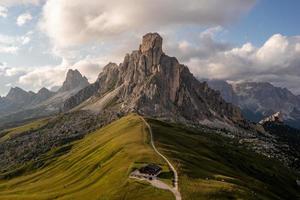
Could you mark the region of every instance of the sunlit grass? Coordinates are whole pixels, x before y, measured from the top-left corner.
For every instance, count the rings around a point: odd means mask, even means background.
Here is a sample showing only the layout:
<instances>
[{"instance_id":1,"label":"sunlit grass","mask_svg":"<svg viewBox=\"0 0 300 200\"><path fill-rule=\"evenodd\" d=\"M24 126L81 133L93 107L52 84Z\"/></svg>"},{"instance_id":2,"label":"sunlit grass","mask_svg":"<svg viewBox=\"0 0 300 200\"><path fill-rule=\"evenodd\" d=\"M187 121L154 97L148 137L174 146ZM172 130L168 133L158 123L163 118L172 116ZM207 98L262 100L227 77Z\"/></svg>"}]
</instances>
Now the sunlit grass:
<instances>
[{"instance_id":1,"label":"sunlit grass","mask_svg":"<svg viewBox=\"0 0 300 200\"><path fill-rule=\"evenodd\" d=\"M129 175L134 164L139 162L165 164L163 160L155 154L149 143L148 134L145 125L137 115L130 115L107 126L89 135L82 140L75 143L69 153L62 156L53 161L45 168L39 169L32 173L8 180L0 180L0 199L20 199L24 200L45 199L95 199L158 199L158 200L173 199L172 193L163 190L157 189L148 184L129 179Z\"/></svg>"}]
</instances>

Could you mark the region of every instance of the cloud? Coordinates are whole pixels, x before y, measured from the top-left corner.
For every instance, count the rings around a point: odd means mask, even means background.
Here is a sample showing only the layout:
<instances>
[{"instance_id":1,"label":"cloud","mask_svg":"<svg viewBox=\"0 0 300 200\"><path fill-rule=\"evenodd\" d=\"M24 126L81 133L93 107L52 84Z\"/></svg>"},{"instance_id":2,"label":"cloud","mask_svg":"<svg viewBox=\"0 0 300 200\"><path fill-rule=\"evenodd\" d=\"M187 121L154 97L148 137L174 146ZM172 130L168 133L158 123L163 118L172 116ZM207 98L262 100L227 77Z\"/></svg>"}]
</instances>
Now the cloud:
<instances>
[{"instance_id":1,"label":"cloud","mask_svg":"<svg viewBox=\"0 0 300 200\"><path fill-rule=\"evenodd\" d=\"M12 54L16 54L20 49L23 46L29 43L31 40L30 35L31 37L32 32L29 32L22 36L12 36L4 35L0 34L0 53Z\"/></svg>"},{"instance_id":2,"label":"cloud","mask_svg":"<svg viewBox=\"0 0 300 200\"><path fill-rule=\"evenodd\" d=\"M220 0L184 0L151 0L141 0L133 2L128 0L112 0L108 1L104 0L93 1L71 0L48 0L43 9L43 18L41 22L41 28L57 45L65 47L65 46L80 45L88 42L97 41L101 41L108 38L117 37L127 32L143 32L157 30L164 27L186 25L197 25L201 26L222 25L229 23L237 19L238 17L252 8L257 0L227 0L225 5L219 6Z\"/></svg>"},{"instance_id":3,"label":"cloud","mask_svg":"<svg viewBox=\"0 0 300 200\"><path fill-rule=\"evenodd\" d=\"M98 76L105 64L102 64L96 61L88 60L82 60L78 62L74 64L74 65L70 68L79 70L82 74L88 78L90 82L95 82Z\"/></svg>"},{"instance_id":4,"label":"cloud","mask_svg":"<svg viewBox=\"0 0 300 200\"><path fill-rule=\"evenodd\" d=\"M190 33L188 37L184 36L185 39L181 40L177 41L176 42L177 38L168 39L168 36L166 36L165 41L166 49L170 54L174 54L181 62L187 63L191 60L198 59L205 59L210 57L218 53L218 52L222 52L233 48L231 44L217 41L215 39L216 36L226 33L226 31L220 26L216 26L218 27L213 27L206 30L200 33L196 34Z\"/></svg>"},{"instance_id":5,"label":"cloud","mask_svg":"<svg viewBox=\"0 0 300 200\"><path fill-rule=\"evenodd\" d=\"M19 17L18 15L17 21L18 22L16 22L18 26L22 26L24 25L33 19L32 15L29 13L25 13L21 14Z\"/></svg>"},{"instance_id":6,"label":"cloud","mask_svg":"<svg viewBox=\"0 0 300 200\"><path fill-rule=\"evenodd\" d=\"M43 0L0 0L0 5L9 6L7 7L12 6L19 5L23 5L30 4L37 5Z\"/></svg>"},{"instance_id":7,"label":"cloud","mask_svg":"<svg viewBox=\"0 0 300 200\"><path fill-rule=\"evenodd\" d=\"M49 87L49 88L57 85L61 85L64 79L64 76L66 69L64 66L49 66L41 67L33 69L27 73L19 77L18 82L22 87L29 88L32 90L36 91L43 87Z\"/></svg>"},{"instance_id":8,"label":"cloud","mask_svg":"<svg viewBox=\"0 0 300 200\"><path fill-rule=\"evenodd\" d=\"M47 66L31 68L32 69L25 68L26 72L21 75L18 79L18 84L30 90L37 91L41 88L44 87L50 88L61 85L65 79L67 71L70 69L75 69L79 70L82 74L88 78L90 82L94 82L97 78L102 69L106 65L100 61L101 60L93 59L86 58L72 65L67 60L63 60L61 64L54 66ZM12 69L9 70L13 71Z\"/></svg>"},{"instance_id":9,"label":"cloud","mask_svg":"<svg viewBox=\"0 0 300 200\"><path fill-rule=\"evenodd\" d=\"M7 17L8 13L8 9L6 7L2 6L0 6L0 17L5 18Z\"/></svg>"},{"instance_id":10,"label":"cloud","mask_svg":"<svg viewBox=\"0 0 300 200\"><path fill-rule=\"evenodd\" d=\"M235 47L231 44L222 43L213 39L214 34L210 35L204 40L200 37L196 43L192 46L185 47L184 50L179 46L183 45L179 42L177 51L173 51L175 55L186 55L181 57L181 60L190 67L191 71L198 77L200 78L223 79L233 81L255 81L270 82L277 86L286 87L299 94L300 92L299 86L300 84L300 51L299 53L300 36L294 36L290 37L279 34L272 35L261 47L255 47L252 43L247 43L239 47ZM212 45L207 46L207 40ZM188 51L185 49L189 49L188 54L184 54Z\"/></svg>"},{"instance_id":11,"label":"cloud","mask_svg":"<svg viewBox=\"0 0 300 200\"><path fill-rule=\"evenodd\" d=\"M14 46L0 46L0 53L14 54L20 49L18 47Z\"/></svg>"}]
</instances>

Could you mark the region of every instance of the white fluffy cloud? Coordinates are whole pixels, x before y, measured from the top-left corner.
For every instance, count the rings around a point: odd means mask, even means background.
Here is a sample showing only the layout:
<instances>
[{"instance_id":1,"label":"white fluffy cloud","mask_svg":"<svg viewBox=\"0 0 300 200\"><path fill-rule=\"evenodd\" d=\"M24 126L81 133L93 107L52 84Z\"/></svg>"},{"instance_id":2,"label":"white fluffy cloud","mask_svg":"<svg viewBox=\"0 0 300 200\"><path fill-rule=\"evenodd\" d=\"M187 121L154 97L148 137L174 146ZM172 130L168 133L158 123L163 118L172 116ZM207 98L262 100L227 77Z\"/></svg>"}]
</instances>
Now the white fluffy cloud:
<instances>
[{"instance_id":1,"label":"white fluffy cloud","mask_svg":"<svg viewBox=\"0 0 300 200\"><path fill-rule=\"evenodd\" d=\"M8 9L5 7L0 5L0 17L6 18L8 14Z\"/></svg>"},{"instance_id":2,"label":"white fluffy cloud","mask_svg":"<svg viewBox=\"0 0 300 200\"><path fill-rule=\"evenodd\" d=\"M31 14L27 12L28 13L24 13L19 16L18 15L17 21L18 22L16 22L18 26L22 26L24 25L33 19L32 15Z\"/></svg>"},{"instance_id":3,"label":"white fluffy cloud","mask_svg":"<svg viewBox=\"0 0 300 200\"><path fill-rule=\"evenodd\" d=\"M54 66L47 66L36 68L32 68L30 69L26 68L23 69L28 71L21 75L18 79L18 84L26 88L37 92L40 88L45 87L50 88L61 85L65 79L66 74L69 69L78 69L82 74L88 78L90 82L94 82L100 73L102 68L106 64L100 62L102 61L95 59L89 59L87 58L76 63L72 65L65 60L63 60L61 64ZM9 70L13 72L15 68ZM6 70L6 74L7 72L8 70Z\"/></svg>"},{"instance_id":4,"label":"white fluffy cloud","mask_svg":"<svg viewBox=\"0 0 300 200\"><path fill-rule=\"evenodd\" d=\"M95 40L100 41L107 38L114 37L129 31L141 32L158 30L162 27L191 24L196 25L226 24L235 20L242 14L246 12L255 4L256 0L226 0L226 4L221 6L219 0L162 0L141 0L133 2L130 0L103 0L93 1L71 0L48 0L45 5L43 11L43 19L41 23L42 28L54 41L58 46L71 46L93 41Z\"/></svg>"},{"instance_id":5,"label":"white fluffy cloud","mask_svg":"<svg viewBox=\"0 0 300 200\"><path fill-rule=\"evenodd\" d=\"M43 87L48 87L50 88L57 85L62 83L64 79L64 75L66 70L66 66L62 66L58 65L60 66L48 66L36 68L31 70L27 73L19 77L18 82L21 85L26 88L29 88L36 91Z\"/></svg>"},{"instance_id":6,"label":"white fluffy cloud","mask_svg":"<svg viewBox=\"0 0 300 200\"><path fill-rule=\"evenodd\" d=\"M299 84L300 86L300 51L299 53L300 36L289 37L279 34L275 34L268 39L261 47L256 47L250 43L246 43L240 47L232 47L232 45L219 43L210 37L205 40L211 41L211 48L206 48L204 40L199 39L197 45L196 43L197 49L190 46L189 53L187 56L181 58L190 68L193 73L200 78L226 79L232 81L266 81L282 87L286 87L292 90L296 93L300 93ZM179 51L174 53L180 55L184 54L187 50L182 51L178 43ZM207 52L202 52L198 50L202 48L207 50ZM216 48L221 46L225 48ZM201 54L205 54L204 58Z\"/></svg>"}]
</instances>

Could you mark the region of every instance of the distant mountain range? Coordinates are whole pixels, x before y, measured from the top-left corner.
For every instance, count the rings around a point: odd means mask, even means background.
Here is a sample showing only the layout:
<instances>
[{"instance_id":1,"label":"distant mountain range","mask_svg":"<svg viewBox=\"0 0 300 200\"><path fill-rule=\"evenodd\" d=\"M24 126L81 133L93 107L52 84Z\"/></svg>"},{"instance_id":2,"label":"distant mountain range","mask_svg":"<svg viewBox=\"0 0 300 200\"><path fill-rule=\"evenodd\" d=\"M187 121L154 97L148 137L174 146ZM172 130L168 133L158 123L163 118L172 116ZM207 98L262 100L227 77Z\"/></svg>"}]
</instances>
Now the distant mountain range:
<instances>
[{"instance_id":1,"label":"distant mountain range","mask_svg":"<svg viewBox=\"0 0 300 200\"><path fill-rule=\"evenodd\" d=\"M65 100L75 94L80 90L85 87L89 85L87 78L82 76L78 70L69 70L67 74L66 79L63 84L57 92L52 92L45 88L40 89L37 93L24 91L23 89L16 87L11 89L7 95L7 96L0 98L0 126L4 124L9 123L21 121L28 119L40 117L50 115L59 112Z\"/></svg>"},{"instance_id":2,"label":"distant mountain range","mask_svg":"<svg viewBox=\"0 0 300 200\"><path fill-rule=\"evenodd\" d=\"M249 120L254 122L258 122L264 118L278 112L282 113L284 122L289 125L300 129L300 100L299 96L294 95L292 92L285 88L276 87L269 83L259 82L251 82L235 83L231 84L225 81L221 80L208 80L208 85L212 88L219 91L224 99L228 102L240 107L244 116Z\"/></svg>"}]
</instances>

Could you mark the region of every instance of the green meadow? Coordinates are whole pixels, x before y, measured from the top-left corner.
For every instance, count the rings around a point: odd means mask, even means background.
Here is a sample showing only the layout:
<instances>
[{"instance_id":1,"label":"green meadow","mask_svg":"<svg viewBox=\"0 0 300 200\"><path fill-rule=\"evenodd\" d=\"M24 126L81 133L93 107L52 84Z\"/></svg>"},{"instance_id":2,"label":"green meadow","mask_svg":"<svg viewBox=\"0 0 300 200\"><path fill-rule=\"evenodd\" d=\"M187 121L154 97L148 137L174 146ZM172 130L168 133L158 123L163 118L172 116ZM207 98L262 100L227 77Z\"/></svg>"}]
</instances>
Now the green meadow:
<instances>
[{"instance_id":1,"label":"green meadow","mask_svg":"<svg viewBox=\"0 0 300 200\"><path fill-rule=\"evenodd\" d=\"M169 170L165 162L155 153L150 144L149 133L140 116L132 114L90 134L81 140L72 143L62 147L53 149L41 158L47 163L39 168L33 167L32 163L25 163L20 174L13 171L0 174L0 200L47 200L58 199L67 200L71 199L112 200L126 199L131 200L141 199L150 200L174 200L173 194L168 191L157 189L147 183L134 180L129 178L131 172L147 163L155 163L161 165L164 170L160 177L164 182L171 184L173 174ZM224 137L214 133L188 128L184 126L147 119L153 130L155 143L158 148L176 167L179 174L179 188L184 200L229 199L248 199L252 200L263 199L269 200L290 199L299 199L300 193L295 181L296 174L283 166L278 162L264 157L246 149L233 140ZM24 131L37 128L43 126L46 121L38 121L10 130L10 134L20 134Z\"/></svg>"},{"instance_id":2,"label":"green meadow","mask_svg":"<svg viewBox=\"0 0 300 200\"><path fill-rule=\"evenodd\" d=\"M198 130L185 128L181 125L165 123L154 120L148 120L152 128L154 135L154 139L159 150L167 156L177 167L179 175L179 186L183 199L189 200L214 199L250 199L256 200L260 199L273 200L285 199L289 200L294 199L300 199L300 189L296 184L296 174L284 167L276 161L268 159L251 151L246 150L245 147L241 147L237 142L213 133L205 133Z\"/></svg>"},{"instance_id":3,"label":"green meadow","mask_svg":"<svg viewBox=\"0 0 300 200\"><path fill-rule=\"evenodd\" d=\"M72 149L66 154L57 158L53 158L46 167L38 169L14 178L6 180L0 180L0 200L16 200L20 199L24 200L73 199L100 199L98 200L113 199L117 200L124 199L138 199L153 200L151 199L163 200L174 199L173 194L167 191L157 189L145 183L129 179L129 174L137 163L157 163L164 166L165 164L161 158L155 154L149 143L149 136L145 125L139 116L135 115L130 115L107 126L87 136L83 139L72 144Z\"/></svg>"}]
</instances>

